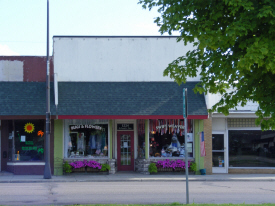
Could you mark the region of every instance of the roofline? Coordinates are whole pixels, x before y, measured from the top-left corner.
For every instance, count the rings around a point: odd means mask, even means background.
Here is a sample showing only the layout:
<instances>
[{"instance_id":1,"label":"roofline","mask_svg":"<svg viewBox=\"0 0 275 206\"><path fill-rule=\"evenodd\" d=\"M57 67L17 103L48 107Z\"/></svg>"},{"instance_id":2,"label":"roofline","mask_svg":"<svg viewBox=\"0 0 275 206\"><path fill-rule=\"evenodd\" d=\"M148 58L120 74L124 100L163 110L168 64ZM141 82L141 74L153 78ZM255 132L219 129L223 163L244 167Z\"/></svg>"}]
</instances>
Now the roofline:
<instances>
[{"instance_id":1,"label":"roofline","mask_svg":"<svg viewBox=\"0 0 275 206\"><path fill-rule=\"evenodd\" d=\"M58 119L184 119L183 116L184 115L58 115ZM187 119L208 119L208 115L188 115Z\"/></svg>"},{"instance_id":2,"label":"roofline","mask_svg":"<svg viewBox=\"0 0 275 206\"><path fill-rule=\"evenodd\" d=\"M61 35L57 35L52 37L53 38L177 38L181 36L160 36L162 35L158 36L71 36Z\"/></svg>"},{"instance_id":3,"label":"roofline","mask_svg":"<svg viewBox=\"0 0 275 206\"><path fill-rule=\"evenodd\" d=\"M0 115L0 120L19 120L34 119L45 119L45 115ZM52 114L51 117L51 119L56 119L56 115L54 114Z\"/></svg>"}]
</instances>

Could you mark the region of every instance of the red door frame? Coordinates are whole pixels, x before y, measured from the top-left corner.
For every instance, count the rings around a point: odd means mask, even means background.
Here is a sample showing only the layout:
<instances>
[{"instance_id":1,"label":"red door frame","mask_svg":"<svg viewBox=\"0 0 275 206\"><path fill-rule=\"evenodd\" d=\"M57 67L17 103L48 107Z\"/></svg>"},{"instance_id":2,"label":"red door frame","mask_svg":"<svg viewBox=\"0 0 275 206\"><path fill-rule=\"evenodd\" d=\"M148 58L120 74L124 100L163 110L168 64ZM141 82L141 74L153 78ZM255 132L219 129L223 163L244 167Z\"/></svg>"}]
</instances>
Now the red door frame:
<instances>
[{"instance_id":1,"label":"red door frame","mask_svg":"<svg viewBox=\"0 0 275 206\"><path fill-rule=\"evenodd\" d=\"M117 131L117 161L118 171L134 171L134 131ZM131 151L131 165L121 165L121 158L120 141L120 136L123 135L130 135L131 137L131 148L130 153Z\"/></svg>"}]
</instances>

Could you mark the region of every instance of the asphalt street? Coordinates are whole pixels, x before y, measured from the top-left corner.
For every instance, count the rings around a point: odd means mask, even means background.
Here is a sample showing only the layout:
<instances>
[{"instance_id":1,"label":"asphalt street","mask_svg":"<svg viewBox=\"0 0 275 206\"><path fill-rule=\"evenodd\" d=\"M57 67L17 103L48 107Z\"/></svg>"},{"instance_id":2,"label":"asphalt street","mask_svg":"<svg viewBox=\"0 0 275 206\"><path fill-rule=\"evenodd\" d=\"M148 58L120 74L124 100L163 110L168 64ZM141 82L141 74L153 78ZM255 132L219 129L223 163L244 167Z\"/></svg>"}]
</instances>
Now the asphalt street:
<instances>
[{"instance_id":1,"label":"asphalt street","mask_svg":"<svg viewBox=\"0 0 275 206\"><path fill-rule=\"evenodd\" d=\"M110 203L117 204L144 204L167 203L177 202L182 203L186 203L186 182L182 181L148 181L144 182L128 181L120 182L44 182L22 183L0 183L0 204L5 205L52 205L75 204L106 204ZM247 203L251 204L268 203L275 203L275 185L274 181L191 181L189 184L189 197L190 203Z\"/></svg>"}]
</instances>

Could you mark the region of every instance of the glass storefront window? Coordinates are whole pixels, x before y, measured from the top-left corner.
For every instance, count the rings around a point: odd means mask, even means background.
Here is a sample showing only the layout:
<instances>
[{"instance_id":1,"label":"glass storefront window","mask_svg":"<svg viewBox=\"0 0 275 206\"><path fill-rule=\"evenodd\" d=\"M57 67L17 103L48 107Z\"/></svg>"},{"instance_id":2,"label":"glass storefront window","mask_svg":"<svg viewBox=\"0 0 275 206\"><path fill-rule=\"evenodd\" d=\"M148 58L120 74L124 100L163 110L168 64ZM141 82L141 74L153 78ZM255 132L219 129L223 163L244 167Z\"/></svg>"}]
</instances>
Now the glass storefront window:
<instances>
[{"instance_id":1,"label":"glass storefront window","mask_svg":"<svg viewBox=\"0 0 275 206\"><path fill-rule=\"evenodd\" d=\"M187 144L185 148L184 120L182 119L180 120L150 120L149 123L150 134L149 137L149 155L151 158L160 157L166 158L169 157L185 157L185 149L188 149L188 157L193 157L193 144L192 121L188 119Z\"/></svg>"},{"instance_id":2,"label":"glass storefront window","mask_svg":"<svg viewBox=\"0 0 275 206\"><path fill-rule=\"evenodd\" d=\"M72 158L86 157L89 158L89 157L104 158L108 157L108 124L94 124L90 125L69 125L69 135L67 136L68 140L66 142L68 143L67 148L67 157Z\"/></svg>"},{"instance_id":3,"label":"glass storefront window","mask_svg":"<svg viewBox=\"0 0 275 206\"><path fill-rule=\"evenodd\" d=\"M228 130L229 148L229 166L232 167L275 167L275 131L248 130Z\"/></svg>"},{"instance_id":4,"label":"glass storefront window","mask_svg":"<svg viewBox=\"0 0 275 206\"><path fill-rule=\"evenodd\" d=\"M144 159L145 157L145 120L137 120L137 124L138 136L138 148L137 146L138 158L140 159Z\"/></svg>"},{"instance_id":5,"label":"glass storefront window","mask_svg":"<svg viewBox=\"0 0 275 206\"><path fill-rule=\"evenodd\" d=\"M9 161L44 161L44 140L45 124L45 120L15 120L9 124L9 128L10 127L15 129L10 129L9 138Z\"/></svg>"}]
</instances>

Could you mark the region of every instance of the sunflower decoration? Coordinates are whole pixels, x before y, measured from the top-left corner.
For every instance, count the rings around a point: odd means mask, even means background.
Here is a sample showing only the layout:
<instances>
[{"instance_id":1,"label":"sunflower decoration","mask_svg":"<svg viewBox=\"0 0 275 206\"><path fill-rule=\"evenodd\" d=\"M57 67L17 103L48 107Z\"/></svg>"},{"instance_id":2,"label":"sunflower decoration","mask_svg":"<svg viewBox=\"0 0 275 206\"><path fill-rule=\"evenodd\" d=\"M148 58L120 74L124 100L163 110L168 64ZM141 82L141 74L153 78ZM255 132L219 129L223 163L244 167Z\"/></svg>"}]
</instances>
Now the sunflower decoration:
<instances>
[{"instance_id":1,"label":"sunflower decoration","mask_svg":"<svg viewBox=\"0 0 275 206\"><path fill-rule=\"evenodd\" d=\"M35 128L34 124L30 123L26 123L24 127L25 131L26 132L28 133L32 133L33 132Z\"/></svg>"}]
</instances>

